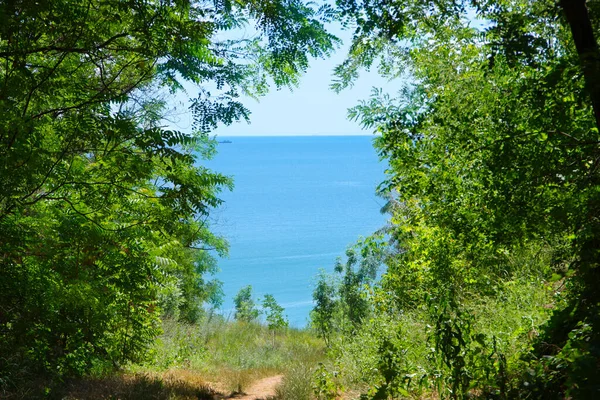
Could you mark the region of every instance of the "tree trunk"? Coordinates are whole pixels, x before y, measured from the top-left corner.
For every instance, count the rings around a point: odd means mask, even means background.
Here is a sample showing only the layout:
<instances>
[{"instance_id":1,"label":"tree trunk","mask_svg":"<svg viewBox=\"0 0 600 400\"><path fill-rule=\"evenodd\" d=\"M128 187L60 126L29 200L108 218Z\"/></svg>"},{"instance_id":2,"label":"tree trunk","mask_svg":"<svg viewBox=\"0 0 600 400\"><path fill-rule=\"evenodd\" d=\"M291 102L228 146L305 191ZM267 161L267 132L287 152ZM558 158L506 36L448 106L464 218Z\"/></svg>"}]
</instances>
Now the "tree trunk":
<instances>
[{"instance_id":1,"label":"tree trunk","mask_svg":"<svg viewBox=\"0 0 600 400\"><path fill-rule=\"evenodd\" d=\"M571 30L576 48L584 75L586 87L591 98L593 110L597 126L600 131L600 51L595 38L590 18L586 4L586 0L560 0L560 5L564 12L566 18Z\"/></svg>"}]
</instances>

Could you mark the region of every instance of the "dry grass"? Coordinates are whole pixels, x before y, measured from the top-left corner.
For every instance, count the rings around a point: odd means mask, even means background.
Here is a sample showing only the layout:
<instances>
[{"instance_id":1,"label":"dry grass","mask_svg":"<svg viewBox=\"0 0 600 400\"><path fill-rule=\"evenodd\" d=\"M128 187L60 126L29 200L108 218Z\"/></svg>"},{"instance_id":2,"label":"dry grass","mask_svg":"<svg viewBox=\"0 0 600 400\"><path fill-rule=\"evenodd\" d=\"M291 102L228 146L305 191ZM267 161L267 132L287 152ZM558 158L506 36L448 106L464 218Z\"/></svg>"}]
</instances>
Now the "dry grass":
<instances>
[{"instance_id":1,"label":"dry grass","mask_svg":"<svg viewBox=\"0 0 600 400\"><path fill-rule=\"evenodd\" d=\"M113 399L132 400L152 399L157 400L212 400L225 398L213 389L197 374L190 371L180 372L169 371L161 374L152 373L120 374L115 374L103 377L72 379L66 382L52 382L48 380L41 380L34 382L30 382L25 386L16 388L10 393L2 393L0 398L9 400L34 399L97 400Z\"/></svg>"},{"instance_id":2,"label":"dry grass","mask_svg":"<svg viewBox=\"0 0 600 400\"><path fill-rule=\"evenodd\" d=\"M221 397L198 376L189 372L184 374L169 372L161 376L150 374L120 375L98 379L87 379L73 382L67 387L67 391L62 398L70 400L83 399L95 400L106 399L117 399L140 400L144 399L169 400L212 400Z\"/></svg>"},{"instance_id":3,"label":"dry grass","mask_svg":"<svg viewBox=\"0 0 600 400\"><path fill-rule=\"evenodd\" d=\"M41 379L31 386L33 379L28 379L29 387L11 389L11 393L0 392L0 398L14 400L41 398L74 399L121 399L125 400L154 399L158 400L215 399L239 398L239 394L245 392L258 380L277 375L287 375L293 365L307 365L307 371L325 358L324 343L310 332L292 329L275 335L264 326L256 323L240 323L215 317L197 324L185 324L169 320L165 321L165 331L148 353L153 356L144 365L128 365L125 371L102 377L94 377L54 383ZM310 379L309 373L301 378ZM300 400L288 395L287 399Z\"/></svg>"},{"instance_id":4,"label":"dry grass","mask_svg":"<svg viewBox=\"0 0 600 400\"><path fill-rule=\"evenodd\" d=\"M279 400L310 400L314 398L313 391L313 386L312 379L314 370L311 366L303 364L297 364L290 367L284 377L281 385L276 389L276 398Z\"/></svg>"},{"instance_id":5,"label":"dry grass","mask_svg":"<svg viewBox=\"0 0 600 400\"><path fill-rule=\"evenodd\" d=\"M217 316L196 324L186 324L169 320L164 321L164 333L150 352L155 355L149 363L139 366L130 366L130 371L147 373L152 372L162 374L166 371L195 371L221 393L243 393L256 381L263 378L280 374L287 375L289 367L299 364L314 366L324 359L325 355L324 343L310 332L293 329L275 335L264 326L257 323L245 323L226 320Z\"/></svg>"}]
</instances>

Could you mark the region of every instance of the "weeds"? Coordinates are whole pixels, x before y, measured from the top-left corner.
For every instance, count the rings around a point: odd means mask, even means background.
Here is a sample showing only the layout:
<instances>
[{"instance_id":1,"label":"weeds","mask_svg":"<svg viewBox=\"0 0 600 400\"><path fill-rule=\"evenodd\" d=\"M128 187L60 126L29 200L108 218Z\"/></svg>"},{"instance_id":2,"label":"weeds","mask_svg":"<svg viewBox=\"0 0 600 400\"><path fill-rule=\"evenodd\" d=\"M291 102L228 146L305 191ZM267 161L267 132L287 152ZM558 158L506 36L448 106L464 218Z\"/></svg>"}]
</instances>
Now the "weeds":
<instances>
[{"instance_id":1,"label":"weeds","mask_svg":"<svg viewBox=\"0 0 600 400\"><path fill-rule=\"evenodd\" d=\"M290 328L275 335L268 327L255 322L231 321L219 315L211 315L195 324L187 324L171 320L163 321L164 331L150 351L151 358L143 365L130 365L129 370L133 372L154 372L175 371L183 369L199 373L207 380L216 384L220 391L237 393L244 392L254 381L272 375L283 374L287 377L291 371L299 371L298 366L304 366L308 369L325 359L324 343L311 332Z\"/></svg>"},{"instance_id":2,"label":"weeds","mask_svg":"<svg viewBox=\"0 0 600 400\"><path fill-rule=\"evenodd\" d=\"M297 363L288 368L282 382L281 386L277 388L276 395L276 400L311 400L313 396L313 382L314 370L309 365Z\"/></svg>"}]
</instances>

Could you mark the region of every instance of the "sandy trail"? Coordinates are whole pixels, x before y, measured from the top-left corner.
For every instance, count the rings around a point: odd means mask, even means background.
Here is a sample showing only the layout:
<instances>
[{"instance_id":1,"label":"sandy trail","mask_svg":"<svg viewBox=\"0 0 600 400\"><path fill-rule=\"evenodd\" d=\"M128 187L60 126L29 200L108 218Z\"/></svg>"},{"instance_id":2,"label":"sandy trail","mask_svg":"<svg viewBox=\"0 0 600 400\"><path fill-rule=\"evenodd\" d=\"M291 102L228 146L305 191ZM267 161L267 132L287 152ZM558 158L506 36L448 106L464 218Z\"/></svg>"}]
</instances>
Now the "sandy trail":
<instances>
[{"instance_id":1,"label":"sandy trail","mask_svg":"<svg viewBox=\"0 0 600 400\"><path fill-rule=\"evenodd\" d=\"M272 376L261 379L253 383L243 394L239 394L229 397L230 399L243 400L267 400L271 397L275 396L276 392L276 388L282 383L283 375L275 375L277 376Z\"/></svg>"}]
</instances>

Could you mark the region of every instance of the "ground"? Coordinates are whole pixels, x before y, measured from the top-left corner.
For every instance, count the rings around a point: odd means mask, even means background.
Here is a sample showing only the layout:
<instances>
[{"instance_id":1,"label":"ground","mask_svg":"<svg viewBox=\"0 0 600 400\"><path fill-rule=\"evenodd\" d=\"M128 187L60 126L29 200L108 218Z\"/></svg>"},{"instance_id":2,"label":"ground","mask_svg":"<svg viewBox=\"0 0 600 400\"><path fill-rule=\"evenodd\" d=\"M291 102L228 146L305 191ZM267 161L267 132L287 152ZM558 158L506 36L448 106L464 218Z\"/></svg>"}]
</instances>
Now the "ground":
<instances>
[{"instance_id":1,"label":"ground","mask_svg":"<svg viewBox=\"0 0 600 400\"><path fill-rule=\"evenodd\" d=\"M142 399L171 400L225 400L229 399L242 400L265 400L274 399L277 387L281 384L284 375L273 375L256 380L240 391L231 392L225 389L221 382L215 382L205 381L200 373L183 369L170 371L160 374L145 374L119 375L103 378L72 381L59 391L54 393L56 397L68 400L98 400L111 399L134 400ZM30 398L26 392L8 398L21 399Z\"/></svg>"},{"instance_id":2,"label":"ground","mask_svg":"<svg viewBox=\"0 0 600 400\"><path fill-rule=\"evenodd\" d=\"M282 383L283 375L276 375L261 379L255 382L243 393L239 394L235 394L229 397L239 400L266 400L275 396L276 392L276 388Z\"/></svg>"}]
</instances>

